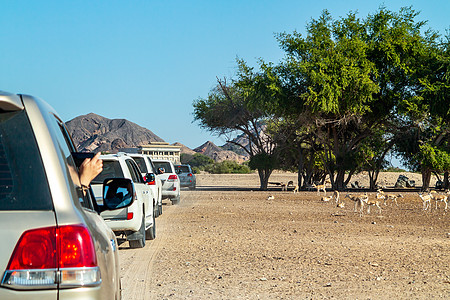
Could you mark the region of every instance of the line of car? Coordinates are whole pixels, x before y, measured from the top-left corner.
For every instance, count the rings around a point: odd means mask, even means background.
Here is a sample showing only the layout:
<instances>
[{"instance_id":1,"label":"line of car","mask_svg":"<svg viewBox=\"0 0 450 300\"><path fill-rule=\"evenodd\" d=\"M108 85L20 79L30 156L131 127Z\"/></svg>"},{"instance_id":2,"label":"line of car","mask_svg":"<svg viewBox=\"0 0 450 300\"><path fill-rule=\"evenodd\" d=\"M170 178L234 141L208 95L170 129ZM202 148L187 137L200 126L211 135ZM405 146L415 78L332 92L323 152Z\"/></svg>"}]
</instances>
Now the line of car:
<instances>
[{"instance_id":1,"label":"line of car","mask_svg":"<svg viewBox=\"0 0 450 300\"><path fill-rule=\"evenodd\" d=\"M162 199L169 198L174 205L180 202L180 183L173 164L149 159L149 157L122 153L101 156L104 169L87 189L80 182L80 166L86 154L77 152L75 145L64 123L55 111L45 102L33 96L0 92L0 240L0 299L106 299L121 299L121 288L117 236L122 235L128 239L131 247L143 247L146 240L156 238L156 217L162 213Z\"/></svg>"}]
</instances>

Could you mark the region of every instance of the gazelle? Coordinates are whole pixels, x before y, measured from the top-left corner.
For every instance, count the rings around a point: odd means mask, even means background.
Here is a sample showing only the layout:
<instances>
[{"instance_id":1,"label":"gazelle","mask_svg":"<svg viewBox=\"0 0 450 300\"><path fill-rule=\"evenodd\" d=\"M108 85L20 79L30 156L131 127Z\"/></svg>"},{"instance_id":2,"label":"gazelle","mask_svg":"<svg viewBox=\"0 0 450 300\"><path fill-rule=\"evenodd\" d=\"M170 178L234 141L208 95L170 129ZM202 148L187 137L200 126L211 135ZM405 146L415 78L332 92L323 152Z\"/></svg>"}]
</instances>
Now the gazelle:
<instances>
[{"instance_id":1,"label":"gazelle","mask_svg":"<svg viewBox=\"0 0 450 300\"><path fill-rule=\"evenodd\" d=\"M423 210L425 211L429 208L431 207L431 195L429 194L425 194L425 195L421 193L418 194L421 199L422 199L423 203Z\"/></svg>"},{"instance_id":2,"label":"gazelle","mask_svg":"<svg viewBox=\"0 0 450 300\"><path fill-rule=\"evenodd\" d=\"M384 201L384 205L388 205L386 204L388 200L392 200L392 203L396 202L395 203L397 207L398 205L397 198L403 198L403 195L399 194L395 195L396 194L385 194L384 197L385 195Z\"/></svg>"},{"instance_id":3,"label":"gazelle","mask_svg":"<svg viewBox=\"0 0 450 300\"><path fill-rule=\"evenodd\" d=\"M322 201L327 202L333 199L333 196L325 196L321 198Z\"/></svg>"},{"instance_id":4,"label":"gazelle","mask_svg":"<svg viewBox=\"0 0 450 300\"><path fill-rule=\"evenodd\" d=\"M299 185L295 185L294 190L293 188L293 193L299 192Z\"/></svg>"},{"instance_id":5,"label":"gazelle","mask_svg":"<svg viewBox=\"0 0 450 300\"><path fill-rule=\"evenodd\" d=\"M317 194L319 194L320 191L323 191L326 195L326 184L331 182L327 180L324 183L324 184L317 185L313 183L312 186L314 188L317 190Z\"/></svg>"},{"instance_id":6,"label":"gazelle","mask_svg":"<svg viewBox=\"0 0 450 300\"><path fill-rule=\"evenodd\" d=\"M381 214L382 210L380 206L380 201L377 199L372 200L368 199L367 200L366 204L368 205L367 212L369 215L370 213L370 208L371 206L375 206L378 207L379 211L379 214Z\"/></svg>"},{"instance_id":7,"label":"gazelle","mask_svg":"<svg viewBox=\"0 0 450 300\"><path fill-rule=\"evenodd\" d=\"M335 190L333 193L333 197L335 200L336 205L338 202L339 204L339 199L340 195L339 191Z\"/></svg>"},{"instance_id":8,"label":"gazelle","mask_svg":"<svg viewBox=\"0 0 450 300\"><path fill-rule=\"evenodd\" d=\"M432 199L435 200L436 206L436 211L438 208L438 202L440 201L445 203L445 208L443 209L447 210L448 206L448 196L446 195L436 193L438 192L433 191L429 193Z\"/></svg>"},{"instance_id":9,"label":"gazelle","mask_svg":"<svg viewBox=\"0 0 450 300\"><path fill-rule=\"evenodd\" d=\"M355 202L354 209L355 212L357 212L357 208L359 207L359 213L361 217L363 214L364 204L367 200L367 195L357 196L348 194L344 197L349 199Z\"/></svg>"}]
</instances>

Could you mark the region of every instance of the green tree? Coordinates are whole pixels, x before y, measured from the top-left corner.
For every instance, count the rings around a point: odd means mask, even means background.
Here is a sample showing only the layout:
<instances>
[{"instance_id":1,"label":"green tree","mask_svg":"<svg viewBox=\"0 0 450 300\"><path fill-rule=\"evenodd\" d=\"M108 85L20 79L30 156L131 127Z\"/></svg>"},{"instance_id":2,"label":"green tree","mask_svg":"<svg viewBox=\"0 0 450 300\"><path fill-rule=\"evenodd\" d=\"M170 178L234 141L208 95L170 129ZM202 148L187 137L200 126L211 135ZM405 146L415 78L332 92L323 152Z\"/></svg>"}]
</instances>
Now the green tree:
<instances>
[{"instance_id":1,"label":"green tree","mask_svg":"<svg viewBox=\"0 0 450 300\"><path fill-rule=\"evenodd\" d=\"M218 80L218 84L209 94L207 98L201 98L193 102L194 110L194 120L199 122L201 127L210 131L215 134L225 137L227 141L240 147L249 154L251 167L257 169L259 176L261 189L267 189L268 182L270 175L275 167L275 146L270 136L265 133L267 114L262 104L269 102L271 95L260 90L264 85L260 83L262 76L248 67L244 61L238 59L238 68L237 79L228 84L225 80ZM232 137L238 133L246 137L240 142L236 142ZM255 101L263 99L263 101ZM266 159L259 159L262 157Z\"/></svg>"},{"instance_id":2,"label":"green tree","mask_svg":"<svg viewBox=\"0 0 450 300\"><path fill-rule=\"evenodd\" d=\"M287 112L299 117L303 115L304 125L315 129L313 131L324 149L324 161L334 187L338 189L343 189L353 173L360 167L361 161L356 160L365 140L372 136L375 131L389 124L389 120L398 118L399 107L404 100L414 96L412 77L414 72L410 67L418 63L416 57L427 44L427 39L421 35L420 30L424 23L414 21L417 14L410 8L401 9L399 13L394 13L382 8L376 14L370 15L364 20L358 19L354 13L350 13L345 17L334 21L326 10L317 20L312 20L307 27L307 33L305 37L296 32L290 34L284 33L277 35L280 46L286 51L287 57L278 72L282 79L286 96L275 108L281 111L281 116Z\"/></svg>"}]
</instances>

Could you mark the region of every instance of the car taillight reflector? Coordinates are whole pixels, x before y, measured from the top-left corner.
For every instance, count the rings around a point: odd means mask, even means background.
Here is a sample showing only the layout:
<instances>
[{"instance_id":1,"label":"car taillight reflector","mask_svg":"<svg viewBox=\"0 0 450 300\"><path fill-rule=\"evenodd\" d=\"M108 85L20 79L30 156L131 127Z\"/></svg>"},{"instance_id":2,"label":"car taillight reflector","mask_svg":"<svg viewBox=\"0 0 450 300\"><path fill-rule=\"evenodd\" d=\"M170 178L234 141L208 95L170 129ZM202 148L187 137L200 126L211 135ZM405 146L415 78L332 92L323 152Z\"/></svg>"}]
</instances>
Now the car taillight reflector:
<instances>
[{"instance_id":1,"label":"car taillight reflector","mask_svg":"<svg viewBox=\"0 0 450 300\"><path fill-rule=\"evenodd\" d=\"M59 232L59 236L58 240L60 244L59 268L65 268L93 267L97 266L97 260L93 242L89 232L85 226L63 226L58 228Z\"/></svg>"},{"instance_id":2,"label":"car taillight reflector","mask_svg":"<svg viewBox=\"0 0 450 300\"><path fill-rule=\"evenodd\" d=\"M65 225L67 226L41 228L25 231L20 238L14 250L0 285L14 289L48 289L57 288L58 284L65 287L93 286L101 284L100 268L97 265L97 259L93 242L90 234L87 228L83 225Z\"/></svg>"},{"instance_id":3,"label":"car taillight reflector","mask_svg":"<svg viewBox=\"0 0 450 300\"><path fill-rule=\"evenodd\" d=\"M149 185L154 185L157 183L154 181L150 181L146 183Z\"/></svg>"},{"instance_id":4,"label":"car taillight reflector","mask_svg":"<svg viewBox=\"0 0 450 300\"><path fill-rule=\"evenodd\" d=\"M190 173L186 176L191 177L193 176L192 173Z\"/></svg>"},{"instance_id":5,"label":"car taillight reflector","mask_svg":"<svg viewBox=\"0 0 450 300\"><path fill-rule=\"evenodd\" d=\"M128 212L127 215L127 220L129 220L133 219L134 214L132 213L134 212Z\"/></svg>"},{"instance_id":6,"label":"car taillight reflector","mask_svg":"<svg viewBox=\"0 0 450 300\"><path fill-rule=\"evenodd\" d=\"M176 181L178 179L177 175L173 174L175 175L171 175L168 177L168 181Z\"/></svg>"}]
</instances>

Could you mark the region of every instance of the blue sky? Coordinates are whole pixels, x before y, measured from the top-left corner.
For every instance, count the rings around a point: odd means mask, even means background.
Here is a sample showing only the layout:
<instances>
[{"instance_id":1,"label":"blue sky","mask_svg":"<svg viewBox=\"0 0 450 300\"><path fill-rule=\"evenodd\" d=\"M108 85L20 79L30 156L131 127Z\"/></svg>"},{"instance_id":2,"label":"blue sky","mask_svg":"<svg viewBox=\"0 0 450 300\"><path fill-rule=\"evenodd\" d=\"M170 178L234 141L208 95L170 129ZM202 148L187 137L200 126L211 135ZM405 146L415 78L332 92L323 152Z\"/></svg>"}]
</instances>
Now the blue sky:
<instances>
[{"instance_id":1,"label":"blue sky","mask_svg":"<svg viewBox=\"0 0 450 300\"><path fill-rule=\"evenodd\" d=\"M253 66L258 58L277 63L284 57L274 37L274 33L298 31L303 33L307 23L320 15L323 9L328 9L335 18L346 15L350 11L358 11L361 18L376 11L383 3L388 9L396 11L401 7L411 5L420 12L419 19L429 21L428 26L444 34L449 25L450 0L374 1L334 0L298 1L290 0L167 1L112 1L46 1L0 0L0 35L2 42L0 53L0 89L9 92L31 94L46 100L67 121L77 116L92 112L108 118L124 118L149 129L169 143L180 142L194 149L209 139L221 146L226 141L211 135L192 122L192 102L199 97L206 97L216 83L216 77L231 77L235 74L236 58L242 58Z\"/></svg>"}]
</instances>

